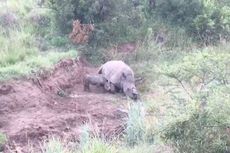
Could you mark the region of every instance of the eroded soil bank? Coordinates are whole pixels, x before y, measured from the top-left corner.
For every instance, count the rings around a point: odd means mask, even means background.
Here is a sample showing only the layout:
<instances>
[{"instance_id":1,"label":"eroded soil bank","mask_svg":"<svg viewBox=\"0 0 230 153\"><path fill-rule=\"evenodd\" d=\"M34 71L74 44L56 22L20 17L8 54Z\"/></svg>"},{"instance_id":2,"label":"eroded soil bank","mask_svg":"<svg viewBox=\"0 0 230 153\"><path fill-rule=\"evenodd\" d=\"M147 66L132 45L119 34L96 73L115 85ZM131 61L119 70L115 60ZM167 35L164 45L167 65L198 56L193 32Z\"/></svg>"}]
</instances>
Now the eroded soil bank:
<instances>
[{"instance_id":1,"label":"eroded soil bank","mask_svg":"<svg viewBox=\"0 0 230 153\"><path fill-rule=\"evenodd\" d=\"M111 138L115 135L120 134L124 129L125 120L127 119L127 114L125 108L125 102L122 102L122 96L102 92L103 90L94 88L93 92L87 92L83 91L82 79L85 73L96 73L97 69L86 65L78 60L65 59L59 62L52 70L46 71L45 70L31 76L27 79L14 80L2 83L0 83L0 131L6 134L8 138L8 142L4 147L4 152L16 151L17 152L30 152L29 147L33 146L37 147L40 142L51 135L56 135L68 140L71 141L77 140L81 132L80 127L86 123L90 125L92 131L104 136L107 138Z\"/></svg>"}]
</instances>

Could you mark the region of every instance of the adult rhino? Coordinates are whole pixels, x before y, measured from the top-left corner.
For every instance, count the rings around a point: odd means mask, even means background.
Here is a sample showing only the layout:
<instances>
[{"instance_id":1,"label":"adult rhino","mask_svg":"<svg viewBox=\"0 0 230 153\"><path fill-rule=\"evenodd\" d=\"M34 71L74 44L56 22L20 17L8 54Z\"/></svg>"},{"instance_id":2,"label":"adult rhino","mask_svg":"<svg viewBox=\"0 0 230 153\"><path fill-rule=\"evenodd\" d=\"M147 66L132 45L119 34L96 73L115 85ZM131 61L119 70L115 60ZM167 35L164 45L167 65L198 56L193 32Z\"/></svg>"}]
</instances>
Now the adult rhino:
<instances>
[{"instance_id":1,"label":"adult rhino","mask_svg":"<svg viewBox=\"0 0 230 153\"><path fill-rule=\"evenodd\" d=\"M123 91L124 94L135 100L139 97L139 95L135 85L135 81L134 74L133 70L126 64L122 61L114 60L113 61L109 61L102 65L99 69L98 74L102 75L103 78L107 81L105 84L109 84L109 89L112 92ZM108 89L107 87L106 91Z\"/></svg>"}]
</instances>

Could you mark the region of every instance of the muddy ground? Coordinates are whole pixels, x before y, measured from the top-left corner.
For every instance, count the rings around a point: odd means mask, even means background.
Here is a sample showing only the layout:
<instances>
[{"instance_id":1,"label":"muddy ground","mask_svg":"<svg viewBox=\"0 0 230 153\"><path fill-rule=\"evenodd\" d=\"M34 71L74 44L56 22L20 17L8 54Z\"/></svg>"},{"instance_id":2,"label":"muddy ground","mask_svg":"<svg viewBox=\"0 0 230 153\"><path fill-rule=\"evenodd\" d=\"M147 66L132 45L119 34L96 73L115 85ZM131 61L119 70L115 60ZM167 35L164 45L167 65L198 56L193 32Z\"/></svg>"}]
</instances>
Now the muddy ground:
<instances>
[{"instance_id":1,"label":"muddy ground","mask_svg":"<svg viewBox=\"0 0 230 153\"><path fill-rule=\"evenodd\" d=\"M5 152L30 152L29 149L31 146L38 148L38 144L51 135L56 135L70 141L74 141L78 140L81 126L87 123L90 125L92 132L101 135L109 139L123 132L127 115L127 111L125 108L126 103L122 95L116 94L104 93L102 89L93 87L92 92L85 92L83 89L82 80L85 73L96 73L97 68L90 67L86 63L76 60L67 59L59 62L53 69L48 71L43 70L27 78L9 81L0 83L0 131L6 134L8 138L8 142L3 148Z\"/></svg>"}]
</instances>

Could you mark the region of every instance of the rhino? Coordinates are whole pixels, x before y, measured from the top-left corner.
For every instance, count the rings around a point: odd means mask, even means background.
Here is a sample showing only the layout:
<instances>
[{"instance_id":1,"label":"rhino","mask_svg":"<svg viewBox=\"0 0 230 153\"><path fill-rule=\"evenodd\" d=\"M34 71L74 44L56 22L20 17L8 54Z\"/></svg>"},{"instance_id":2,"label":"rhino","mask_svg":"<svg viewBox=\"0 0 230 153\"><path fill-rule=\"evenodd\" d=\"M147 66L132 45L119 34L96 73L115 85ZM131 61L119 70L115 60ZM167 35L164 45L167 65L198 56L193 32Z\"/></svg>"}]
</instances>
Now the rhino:
<instances>
[{"instance_id":1,"label":"rhino","mask_svg":"<svg viewBox=\"0 0 230 153\"><path fill-rule=\"evenodd\" d=\"M135 85L135 79L133 70L125 63L123 61L117 60L112 60L114 61L109 61L102 65L99 69L98 74L102 74L103 77L108 81L107 84L109 84L109 88L111 92L116 92L120 90L127 96L135 100L139 97L139 95Z\"/></svg>"},{"instance_id":2,"label":"rhino","mask_svg":"<svg viewBox=\"0 0 230 153\"><path fill-rule=\"evenodd\" d=\"M86 89L88 88L88 84L91 84L100 86L104 86L104 89L113 93L118 92L122 92L127 96L135 100L139 99L139 95L135 85L135 81L134 74L133 70L126 64L122 61L117 60L113 60L105 63L99 68L98 73L97 75L88 75L85 80L86 80L86 85L85 83Z\"/></svg>"},{"instance_id":3,"label":"rhino","mask_svg":"<svg viewBox=\"0 0 230 153\"><path fill-rule=\"evenodd\" d=\"M88 74L84 76L84 81L83 79L84 85L84 91L90 91L90 85L94 85L98 87L99 87L103 86L106 91L109 91L110 89L110 87L107 80L102 76L102 74Z\"/></svg>"}]
</instances>

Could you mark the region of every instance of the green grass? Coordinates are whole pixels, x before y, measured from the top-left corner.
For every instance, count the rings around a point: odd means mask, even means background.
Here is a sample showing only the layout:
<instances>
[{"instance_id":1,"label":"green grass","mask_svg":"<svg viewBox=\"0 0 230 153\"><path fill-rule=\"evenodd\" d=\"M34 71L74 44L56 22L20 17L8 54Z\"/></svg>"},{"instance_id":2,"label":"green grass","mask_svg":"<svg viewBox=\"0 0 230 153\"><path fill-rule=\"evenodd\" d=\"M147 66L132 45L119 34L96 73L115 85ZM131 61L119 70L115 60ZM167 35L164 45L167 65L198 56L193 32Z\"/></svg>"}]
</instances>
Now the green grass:
<instances>
[{"instance_id":1,"label":"green grass","mask_svg":"<svg viewBox=\"0 0 230 153\"><path fill-rule=\"evenodd\" d=\"M0 133L0 146L4 144L7 140L6 135L2 133Z\"/></svg>"},{"instance_id":2,"label":"green grass","mask_svg":"<svg viewBox=\"0 0 230 153\"><path fill-rule=\"evenodd\" d=\"M51 138L45 142L44 143L41 148L42 149L42 153L70 153L70 152L64 144L61 139L53 137Z\"/></svg>"},{"instance_id":3,"label":"green grass","mask_svg":"<svg viewBox=\"0 0 230 153\"><path fill-rule=\"evenodd\" d=\"M54 51L43 54L39 54L35 56L31 56L22 61L18 62L15 64L9 65L4 67L0 67L0 80L5 80L9 79L13 77L18 77L28 75L31 73L31 70L35 71L40 69L41 68L50 68L53 64L57 63L60 59L67 58L72 58L77 56L77 51L75 50L71 50L67 52L56 52Z\"/></svg>"}]
</instances>

